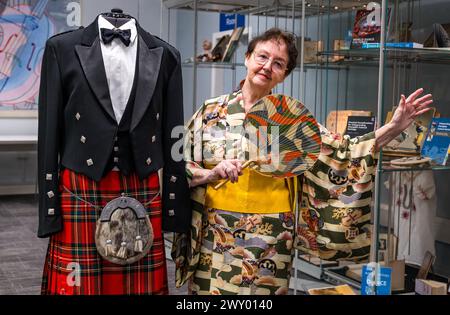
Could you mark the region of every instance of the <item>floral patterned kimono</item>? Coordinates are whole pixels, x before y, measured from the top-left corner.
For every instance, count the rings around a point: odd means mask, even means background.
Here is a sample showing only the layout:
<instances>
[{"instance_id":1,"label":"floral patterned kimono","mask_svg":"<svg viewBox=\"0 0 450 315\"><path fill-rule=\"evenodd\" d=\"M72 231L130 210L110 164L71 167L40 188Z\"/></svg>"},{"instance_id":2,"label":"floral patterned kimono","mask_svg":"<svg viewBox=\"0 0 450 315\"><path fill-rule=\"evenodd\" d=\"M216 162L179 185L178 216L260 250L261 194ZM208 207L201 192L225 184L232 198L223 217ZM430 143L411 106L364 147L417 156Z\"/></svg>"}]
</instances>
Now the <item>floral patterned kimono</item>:
<instances>
[{"instance_id":1,"label":"floral patterned kimono","mask_svg":"<svg viewBox=\"0 0 450 315\"><path fill-rule=\"evenodd\" d=\"M260 175L252 169L245 169L237 184L228 183L215 192L211 184L191 188L191 198L193 202L192 224L190 235L176 233L172 253L176 266L176 285L180 288L188 279L190 294L287 294L293 257L295 247L328 260L363 260L368 258L370 246L370 205L376 165L374 148L375 142L374 132L352 139L331 133L321 126L322 147L319 157L315 164L301 176L289 179L276 179ZM189 179L198 168L212 168L223 159L247 159L239 129L246 117L241 90L231 94L207 100L188 123L185 147L185 157ZM298 216L293 215L298 208Z\"/></svg>"}]
</instances>

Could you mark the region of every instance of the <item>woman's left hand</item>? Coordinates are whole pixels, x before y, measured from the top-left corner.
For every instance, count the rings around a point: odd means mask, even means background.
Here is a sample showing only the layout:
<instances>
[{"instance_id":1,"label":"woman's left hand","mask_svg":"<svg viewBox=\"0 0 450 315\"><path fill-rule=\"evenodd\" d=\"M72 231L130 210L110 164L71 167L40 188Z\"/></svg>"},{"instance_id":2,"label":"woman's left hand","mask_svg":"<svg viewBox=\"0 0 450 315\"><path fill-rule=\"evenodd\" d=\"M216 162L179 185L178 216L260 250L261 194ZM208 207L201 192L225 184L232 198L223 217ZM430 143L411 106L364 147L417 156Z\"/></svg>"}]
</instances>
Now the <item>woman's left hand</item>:
<instances>
[{"instance_id":1,"label":"woman's left hand","mask_svg":"<svg viewBox=\"0 0 450 315\"><path fill-rule=\"evenodd\" d=\"M432 96L431 94L419 97L424 91L421 87L406 98L402 93L401 99L398 107L394 113L392 120L388 123L375 131L375 151L379 150L395 138L413 123L416 117L430 110L429 105L433 103Z\"/></svg>"},{"instance_id":2,"label":"woman's left hand","mask_svg":"<svg viewBox=\"0 0 450 315\"><path fill-rule=\"evenodd\" d=\"M423 88L418 89L406 98L402 93L401 98L398 107L395 112L391 121L395 128L401 132L407 128L414 121L416 117L430 110L429 105L433 103L432 96L431 94L419 97L423 92Z\"/></svg>"}]
</instances>

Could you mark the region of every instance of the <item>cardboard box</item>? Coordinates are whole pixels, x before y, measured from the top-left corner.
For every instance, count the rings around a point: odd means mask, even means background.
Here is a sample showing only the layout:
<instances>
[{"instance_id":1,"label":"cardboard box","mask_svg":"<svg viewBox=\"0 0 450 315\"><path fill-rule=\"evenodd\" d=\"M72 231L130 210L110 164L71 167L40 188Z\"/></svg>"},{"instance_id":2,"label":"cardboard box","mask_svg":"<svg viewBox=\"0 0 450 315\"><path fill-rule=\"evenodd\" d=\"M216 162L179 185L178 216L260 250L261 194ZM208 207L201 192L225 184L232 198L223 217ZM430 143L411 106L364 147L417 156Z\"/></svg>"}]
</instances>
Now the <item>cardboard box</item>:
<instances>
[{"instance_id":1,"label":"cardboard box","mask_svg":"<svg viewBox=\"0 0 450 315\"><path fill-rule=\"evenodd\" d=\"M433 281L433 280L416 279L415 284L415 292L421 295L447 295L447 284L442 282Z\"/></svg>"},{"instance_id":2,"label":"cardboard box","mask_svg":"<svg viewBox=\"0 0 450 315\"><path fill-rule=\"evenodd\" d=\"M334 40L333 46L333 50L336 51L345 49L346 44L345 40L341 39L343 40ZM330 61L332 62L336 62L344 60L345 57L340 55L333 55Z\"/></svg>"},{"instance_id":3,"label":"cardboard box","mask_svg":"<svg viewBox=\"0 0 450 315\"><path fill-rule=\"evenodd\" d=\"M318 56L317 53L323 51L323 41L318 41L306 40L305 38L304 45L304 63L308 64L309 63L319 63L323 60L322 56ZM297 38L297 48L299 52L297 59L297 64L301 64L301 38Z\"/></svg>"}]
</instances>

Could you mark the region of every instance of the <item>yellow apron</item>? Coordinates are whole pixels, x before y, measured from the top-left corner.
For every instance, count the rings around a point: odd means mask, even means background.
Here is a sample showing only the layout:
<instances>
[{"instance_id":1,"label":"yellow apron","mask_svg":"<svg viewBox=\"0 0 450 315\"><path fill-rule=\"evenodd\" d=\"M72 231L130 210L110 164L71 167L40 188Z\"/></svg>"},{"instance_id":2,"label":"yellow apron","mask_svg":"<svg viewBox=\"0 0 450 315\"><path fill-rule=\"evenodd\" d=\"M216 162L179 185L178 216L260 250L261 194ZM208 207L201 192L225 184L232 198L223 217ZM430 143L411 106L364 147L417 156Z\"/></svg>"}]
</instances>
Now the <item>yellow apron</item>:
<instances>
[{"instance_id":1,"label":"yellow apron","mask_svg":"<svg viewBox=\"0 0 450 315\"><path fill-rule=\"evenodd\" d=\"M214 188L219 182L207 184L205 205L209 208L214 208L233 212L246 213L256 213L263 214L288 212L292 211L293 197L291 194L293 188L289 180L274 178L262 175L251 169L247 168L242 170L243 175L239 176L238 182L234 183L228 182L216 191Z\"/></svg>"}]
</instances>

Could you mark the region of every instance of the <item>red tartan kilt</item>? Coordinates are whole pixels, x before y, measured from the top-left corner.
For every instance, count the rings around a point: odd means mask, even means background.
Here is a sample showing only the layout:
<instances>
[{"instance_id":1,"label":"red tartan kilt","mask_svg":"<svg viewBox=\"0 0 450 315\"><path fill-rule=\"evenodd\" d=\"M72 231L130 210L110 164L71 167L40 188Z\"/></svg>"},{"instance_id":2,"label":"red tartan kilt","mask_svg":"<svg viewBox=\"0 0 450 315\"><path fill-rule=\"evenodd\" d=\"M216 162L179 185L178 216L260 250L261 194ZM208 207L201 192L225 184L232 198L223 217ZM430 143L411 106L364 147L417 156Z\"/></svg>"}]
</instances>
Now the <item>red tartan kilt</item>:
<instances>
[{"instance_id":1,"label":"red tartan kilt","mask_svg":"<svg viewBox=\"0 0 450 315\"><path fill-rule=\"evenodd\" d=\"M64 186L70 191L93 205L104 207L109 201L119 196L123 193L138 200L144 204L153 198L159 189L158 173L154 173L141 182L135 174L124 176L120 172L112 171L102 178L100 182L96 182L80 174L66 169L61 173L60 182L61 210L63 223L63 229L50 237L49 245L44 267L42 287L42 294L88 295L111 294L168 294L164 244L162 233L162 217L161 200L159 196L147 207L154 234L154 243L148 255L135 263L124 266L111 263L101 258L96 249L95 238L96 222L100 214L99 210L85 202L79 200L72 194L63 189Z\"/></svg>"}]
</instances>

